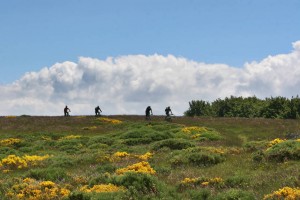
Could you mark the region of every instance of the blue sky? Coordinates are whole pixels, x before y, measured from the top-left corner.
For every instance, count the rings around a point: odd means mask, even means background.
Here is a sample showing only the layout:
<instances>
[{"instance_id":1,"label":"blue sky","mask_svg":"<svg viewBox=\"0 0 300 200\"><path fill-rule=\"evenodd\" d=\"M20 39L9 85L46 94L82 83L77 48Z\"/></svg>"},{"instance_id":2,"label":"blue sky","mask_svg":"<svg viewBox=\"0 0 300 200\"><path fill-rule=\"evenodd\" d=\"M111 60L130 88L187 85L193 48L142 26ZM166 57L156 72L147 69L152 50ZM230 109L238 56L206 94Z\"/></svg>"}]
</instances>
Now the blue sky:
<instances>
[{"instance_id":1,"label":"blue sky","mask_svg":"<svg viewBox=\"0 0 300 200\"><path fill-rule=\"evenodd\" d=\"M170 54L199 62L212 63L223 63L235 67L242 67L245 62L259 61L269 55L288 53L292 51L291 43L300 39L300 0L294 0L205 0L83 0L25 0L0 0L0 84L8 84L18 79L27 72L40 70L45 66L49 67L58 62L70 61L77 62L80 56L102 59L127 55L150 55L157 54L166 56Z\"/></svg>"},{"instance_id":2,"label":"blue sky","mask_svg":"<svg viewBox=\"0 0 300 200\"><path fill-rule=\"evenodd\" d=\"M230 96L255 96L262 98L273 96L282 96L290 98L299 94L300 82L300 0L106 0L0 0L0 115L61 115L66 104L70 107L73 115L85 115L94 114L94 108L99 104L104 114L144 114L144 109L150 104L155 114L164 114L165 106L170 106L175 114L180 115L188 109L188 102L192 100L202 100L209 101Z\"/></svg>"}]
</instances>

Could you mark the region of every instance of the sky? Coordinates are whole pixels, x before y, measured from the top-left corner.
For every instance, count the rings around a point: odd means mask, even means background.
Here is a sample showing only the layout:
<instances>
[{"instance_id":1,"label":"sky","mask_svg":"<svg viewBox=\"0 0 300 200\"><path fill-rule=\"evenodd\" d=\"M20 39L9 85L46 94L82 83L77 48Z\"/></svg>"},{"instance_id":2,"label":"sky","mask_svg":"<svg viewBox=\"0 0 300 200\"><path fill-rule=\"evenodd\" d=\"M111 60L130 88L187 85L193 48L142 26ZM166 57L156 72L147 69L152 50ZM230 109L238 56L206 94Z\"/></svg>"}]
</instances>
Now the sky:
<instances>
[{"instance_id":1,"label":"sky","mask_svg":"<svg viewBox=\"0 0 300 200\"><path fill-rule=\"evenodd\" d=\"M0 115L61 115L64 106L69 105L72 115L93 114L95 107L99 104L104 114L143 114L146 107L151 104L154 114L164 114L164 107L170 106L175 114L182 115L188 108L188 101L200 99L210 101L232 95L237 96L255 96L262 98L273 96L285 96L289 98L299 94L300 55L300 0L170 0L47 0L0 0Z\"/></svg>"}]
</instances>

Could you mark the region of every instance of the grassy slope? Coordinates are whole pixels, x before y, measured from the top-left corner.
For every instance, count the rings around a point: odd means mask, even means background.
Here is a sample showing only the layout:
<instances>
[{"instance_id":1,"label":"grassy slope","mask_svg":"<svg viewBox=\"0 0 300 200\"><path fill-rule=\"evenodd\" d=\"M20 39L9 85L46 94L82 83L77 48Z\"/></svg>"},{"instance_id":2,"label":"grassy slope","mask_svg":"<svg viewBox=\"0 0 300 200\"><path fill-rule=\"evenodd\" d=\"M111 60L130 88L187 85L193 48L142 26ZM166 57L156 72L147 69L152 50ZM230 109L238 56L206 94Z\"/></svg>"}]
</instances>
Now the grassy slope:
<instances>
[{"instance_id":1,"label":"grassy slope","mask_svg":"<svg viewBox=\"0 0 300 200\"><path fill-rule=\"evenodd\" d=\"M235 179L242 180L240 186L236 185L231 187L252 192L260 200L264 195L285 186L300 187L300 176L299 161L290 161L283 163L265 162L256 164L252 159L252 152L245 151L244 146L245 142L265 140L269 141L275 138L283 138L287 132L299 132L300 121L296 120L247 119L233 118L195 118L179 117L174 119L172 125L164 122L162 117L154 117L152 122L153 126L151 130L162 132L184 126L203 126L212 128L219 132L223 138L217 141L205 141L195 143L201 147L213 147L227 149L229 153L226 153L226 161L209 167L185 166L171 167L168 161L173 151L166 149L155 152L154 156L149 162L156 171L159 180L174 188L186 177L221 177L225 180ZM147 124L142 116L109 116L112 118L121 120L125 123L117 125L96 121L94 116L85 117L30 117L0 118L0 139L13 137L23 139L23 146L10 147L11 151L0 149L0 160L12 152L18 155L31 154L43 155L48 154L54 155L48 166L67 172L71 177L80 174L87 179L87 183L94 177L104 172L101 168L101 156L110 155L118 151L125 151L135 154L141 154L151 151L151 144L141 144L130 146L118 142L111 145L99 145L91 142L91 138L99 136L107 136L114 141L122 134L131 130L146 131ZM29 168L22 170L15 170L7 174L0 173L0 180L11 181L13 177L24 177L28 175ZM75 140L74 143L57 146L55 142L60 138L70 134L83 136L80 140ZM133 160L124 160L108 166L113 169L133 163ZM220 189L210 188L212 195L225 191L229 186ZM190 198L187 191L182 191L180 198ZM42 139L44 136L51 137L52 145ZM95 129L86 130L82 128L96 126ZM5 187L3 186L0 192L4 193ZM47 168L47 166L41 166L41 170ZM76 142L81 144L76 148ZM74 181L68 175L70 182ZM112 173L112 169L107 170Z\"/></svg>"}]
</instances>

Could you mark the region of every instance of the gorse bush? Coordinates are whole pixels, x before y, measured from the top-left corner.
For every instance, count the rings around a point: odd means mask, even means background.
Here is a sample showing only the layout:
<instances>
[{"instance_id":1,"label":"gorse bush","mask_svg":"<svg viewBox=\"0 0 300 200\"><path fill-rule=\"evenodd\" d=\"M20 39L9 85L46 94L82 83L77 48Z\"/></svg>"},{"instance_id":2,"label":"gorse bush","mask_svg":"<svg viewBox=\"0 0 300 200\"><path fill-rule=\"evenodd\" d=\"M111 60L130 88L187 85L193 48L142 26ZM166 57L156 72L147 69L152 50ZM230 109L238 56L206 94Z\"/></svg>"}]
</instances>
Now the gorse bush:
<instances>
[{"instance_id":1,"label":"gorse bush","mask_svg":"<svg viewBox=\"0 0 300 200\"><path fill-rule=\"evenodd\" d=\"M195 146L195 145L188 140L179 138L171 138L173 139L168 139L157 142L153 144L152 149L154 150L158 150L164 147L167 147L171 149L184 149Z\"/></svg>"},{"instance_id":2,"label":"gorse bush","mask_svg":"<svg viewBox=\"0 0 300 200\"><path fill-rule=\"evenodd\" d=\"M275 200L280 199L295 200L300 199L300 188L298 188L284 187L270 194L268 194L264 196L264 200Z\"/></svg>"},{"instance_id":3,"label":"gorse bush","mask_svg":"<svg viewBox=\"0 0 300 200\"><path fill-rule=\"evenodd\" d=\"M218 194L215 196L208 198L211 200L256 200L256 199L253 193L246 191L238 189L230 189L226 191Z\"/></svg>"},{"instance_id":4,"label":"gorse bush","mask_svg":"<svg viewBox=\"0 0 300 200\"><path fill-rule=\"evenodd\" d=\"M214 165L222 162L225 161L225 157L222 152L218 153L215 153L211 151L206 149L196 148L189 148L187 149L173 152L169 160L170 160L170 164L174 167L185 165L204 166L202 167Z\"/></svg>"},{"instance_id":5,"label":"gorse bush","mask_svg":"<svg viewBox=\"0 0 300 200\"><path fill-rule=\"evenodd\" d=\"M200 153L192 152L194 153L189 153L187 156L188 160L188 164L189 163L193 165L200 166L208 166L220 163L220 162L224 161L224 157L221 156L221 155L204 152L198 152Z\"/></svg>"},{"instance_id":6,"label":"gorse bush","mask_svg":"<svg viewBox=\"0 0 300 200\"><path fill-rule=\"evenodd\" d=\"M286 140L288 141L281 142L274 145L269 148L265 153L267 159L273 161L277 161L282 162L286 160L300 160L300 142L291 140Z\"/></svg>"},{"instance_id":7,"label":"gorse bush","mask_svg":"<svg viewBox=\"0 0 300 200\"><path fill-rule=\"evenodd\" d=\"M142 194L143 195L149 194L154 196L158 194L159 190L158 185L159 187L158 179L155 177L145 173L140 173L128 172L123 175L113 177L112 182L112 183L116 185L125 187L128 191L130 194L130 196L136 197Z\"/></svg>"},{"instance_id":8,"label":"gorse bush","mask_svg":"<svg viewBox=\"0 0 300 200\"><path fill-rule=\"evenodd\" d=\"M185 127L180 130L191 138L194 139L201 141L212 140L210 141L217 140L218 140L222 138L220 134L216 131L212 129L209 129L205 127L193 126L189 127Z\"/></svg>"},{"instance_id":9,"label":"gorse bush","mask_svg":"<svg viewBox=\"0 0 300 200\"><path fill-rule=\"evenodd\" d=\"M250 141L244 144L244 146L245 150L251 152L259 150L263 150L268 146L268 142L266 141Z\"/></svg>"},{"instance_id":10,"label":"gorse bush","mask_svg":"<svg viewBox=\"0 0 300 200\"><path fill-rule=\"evenodd\" d=\"M12 199L38 199L48 200L55 199L62 199L68 197L70 193L70 190L55 183L51 181L38 181L34 179L28 178L26 178L22 180L18 180L18 182L14 185L13 185L11 189L6 192L6 197Z\"/></svg>"},{"instance_id":11,"label":"gorse bush","mask_svg":"<svg viewBox=\"0 0 300 200\"><path fill-rule=\"evenodd\" d=\"M67 174L65 170L62 168L41 168L39 169L30 169L27 173L26 171L25 177L34 178L32 179L41 180L47 180L57 182L55 181L60 181L67 180L70 178Z\"/></svg>"},{"instance_id":12,"label":"gorse bush","mask_svg":"<svg viewBox=\"0 0 300 200\"><path fill-rule=\"evenodd\" d=\"M131 145L148 144L157 141L173 138L174 136L171 132L167 131L157 131L155 127L157 126L150 127L142 127L136 128L133 130L128 131L122 134L121 133L120 139L122 139L124 144Z\"/></svg>"}]
</instances>

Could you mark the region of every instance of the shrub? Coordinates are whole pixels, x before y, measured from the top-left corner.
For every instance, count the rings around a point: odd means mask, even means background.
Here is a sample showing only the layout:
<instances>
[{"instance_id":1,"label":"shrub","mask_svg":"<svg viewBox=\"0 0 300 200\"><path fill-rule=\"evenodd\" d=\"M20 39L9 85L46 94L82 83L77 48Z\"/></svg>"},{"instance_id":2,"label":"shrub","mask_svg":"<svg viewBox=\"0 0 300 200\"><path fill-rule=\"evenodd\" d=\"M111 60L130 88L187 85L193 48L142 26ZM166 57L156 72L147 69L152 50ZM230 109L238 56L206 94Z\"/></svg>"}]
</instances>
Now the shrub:
<instances>
[{"instance_id":1,"label":"shrub","mask_svg":"<svg viewBox=\"0 0 300 200\"><path fill-rule=\"evenodd\" d=\"M97 172L102 173L108 172L111 173L115 171L116 170L116 166L115 166L110 163L104 163L100 165L96 168Z\"/></svg>"},{"instance_id":2,"label":"shrub","mask_svg":"<svg viewBox=\"0 0 300 200\"><path fill-rule=\"evenodd\" d=\"M158 192L158 182L157 178L145 173L140 173L128 172L123 175L114 177L112 181L114 185L123 186L128 189L130 194L134 196L136 195L147 194L157 194Z\"/></svg>"},{"instance_id":3,"label":"shrub","mask_svg":"<svg viewBox=\"0 0 300 200\"><path fill-rule=\"evenodd\" d=\"M152 142L163 140L170 138L173 138L173 134L167 131L160 132L151 130L152 129L144 129L142 128L140 129L129 131L123 134L120 138L125 140L122 142L128 145L129 145L148 144Z\"/></svg>"},{"instance_id":4,"label":"shrub","mask_svg":"<svg viewBox=\"0 0 300 200\"><path fill-rule=\"evenodd\" d=\"M137 163L136 163L132 165L130 165L124 168L117 169L116 172L118 174L123 174L129 172L145 173L150 174L155 174L156 172L150 165L148 162L144 161L141 162Z\"/></svg>"},{"instance_id":5,"label":"shrub","mask_svg":"<svg viewBox=\"0 0 300 200\"><path fill-rule=\"evenodd\" d=\"M261 151L257 151L252 154L252 160L256 162L261 162L265 159L265 155L263 151L259 150Z\"/></svg>"},{"instance_id":6,"label":"shrub","mask_svg":"<svg viewBox=\"0 0 300 200\"><path fill-rule=\"evenodd\" d=\"M247 191L236 189L230 189L228 190L210 198L212 200L237 200L241 199L246 200L254 200L256 199L253 193Z\"/></svg>"},{"instance_id":7,"label":"shrub","mask_svg":"<svg viewBox=\"0 0 300 200\"><path fill-rule=\"evenodd\" d=\"M249 181L249 178L247 176L239 174L237 174L235 175L230 177L225 180L225 185L228 187L237 187L242 188L246 187Z\"/></svg>"},{"instance_id":8,"label":"shrub","mask_svg":"<svg viewBox=\"0 0 300 200\"><path fill-rule=\"evenodd\" d=\"M75 161L66 156L57 156L50 158L50 167L59 168L69 168L75 166Z\"/></svg>"},{"instance_id":9,"label":"shrub","mask_svg":"<svg viewBox=\"0 0 300 200\"><path fill-rule=\"evenodd\" d=\"M203 166L209 166L217 164L224 161L225 159L224 155L220 153L215 153L208 150L202 149L197 147L195 148L190 148L183 150L179 151L179 150L175 152L171 155L170 162L173 167L184 165L188 165Z\"/></svg>"},{"instance_id":10,"label":"shrub","mask_svg":"<svg viewBox=\"0 0 300 200\"><path fill-rule=\"evenodd\" d=\"M251 141L247 142L244 146L245 150L248 151L252 152L253 151L262 150L266 148L268 144L268 142L266 141Z\"/></svg>"},{"instance_id":11,"label":"shrub","mask_svg":"<svg viewBox=\"0 0 300 200\"><path fill-rule=\"evenodd\" d=\"M188 193L190 197L191 200L207 200L211 194L210 190L208 189L202 189L202 188L198 190L190 190Z\"/></svg>"},{"instance_id":12,"label":"shrub","mask_svg":"<svg viewBox=\"0 0 300 200\"><path fill-rule=\"evenodd\" d=\"M265 154L267 159L273 161L282 162L286 160L299 160L300 158L300 142L289 140L282 142L276 144L272 146L268 149L267 150Z\"/></svg>"},{"instance_id":13,"label":"shrub","mask_svg":"<svg viewBox=\"0 0 300 200\"><path fill-rule=\"evenodd\" d=\"M91 187L95 185L102 184L108 184L110 181L110 174L108 173L103 173L95 175L90 179L90 181L88 183L89 186Z\"/></svg>"},{"instance_id":14,"label":"shrub","mask_svg":"<svg viewBox=\"0 0 300 200\"><path fill-rule=\"evenodd\" d=\"M25 175L25 177L28 177L33 178L37 180L45 180L56 181L60 181L68 179L69 177L66 172L63 168L44 168L42 169L32 169L28 171Z\"/></svg>"},{"instance_id":15,"label":"shrub","mask_svg":"<svg viewBox=\"0 0 300 200\"><path fill-rule=\"evenodd\" d=\"M200 152L198 153L191 153L187 155L186 155L188 159L188 162L194 165L199 166L208 166L220 163L220 162L224 161L224 157L221 156L221 155L210 153L204 152Z\"/></svg>"},{"instance_id":16,"label":"shrub","mask_svg":"<svg viewBox=\"0 0 300 200\"><path fill-rule=\"evenodd\" d=\"M113 144L114 143L114 139L109 137L100 136L96 136L91 138L90 139L87 144L89 146L90 146L94 144L100 144L98 143L109 145L109 146Z\"/></svg>"},{"instance_id":17,"label":"shrub","mask_svg":"<svg viewBox=\"0 0 300 200\"><path fill-rule=\"evenodd\" d=\"M55 146L59 149L59 150L72 154L78 153L81 149L82 148L82 144L75 139L65 140L65 139L60 141L59 140Z\"/></svg>"},{"instance_id":18,"label":"shrub","mask_svg":"<svg viewBox=\"0 0 300 200\"><path fill-rule=\"evenodd\" d=\"M91 200L91 196L90 195L83 192L73 192L69 195L68 200Z\"/></svg>"},{"instance_id":19,"label":"shrub","mask_svg":"<svg viewBox=\"0 0 300 200\"><path fill-rule=\"evenodd\" d=\"M125 139L123 142L124 144L132 146L142 144L147 144L151 143L152 139L151 141L151 138L133 138L131 139Z\"/></svg>"},{"instance_id":20,"label":"shrub","mask_svg":"<svg viewBox=\"0 0 300 200\"><path fill-rule=\"evenodd\" d=\"M70 192L68 188L62 187L51 181L38 181L34 179L28 178L26 178L21 181L20 180L16 183L6 192L6 196L10 199L63 199L69 196Z\"/></svg>"},{"instance_id":21,"label":"shrub","mask_svg":"<svg viewBox=\"0 0 300 200\"><path fill-rule=\"evenodd\" d=\"M285 187L280 189L276 191L275 191L272 193L264 196L264 200L273 200L282 199L293 200L300 199L300 188L295 188Z\"/></svg>"},{"instance_id":22,"label":"shrub","mask_svg":"<svg viewBox=\"0 0 300 200\"><path fill-rule=\"evenodd\" d=\"M173 139L168 139L164 140L154 143L154 145L152 147L153 150L158 150L164 147L167 147L171 149L184 149L195 146L190 141L183 139L179 139L171 138Z\"/></svg>"}]
</instances>

